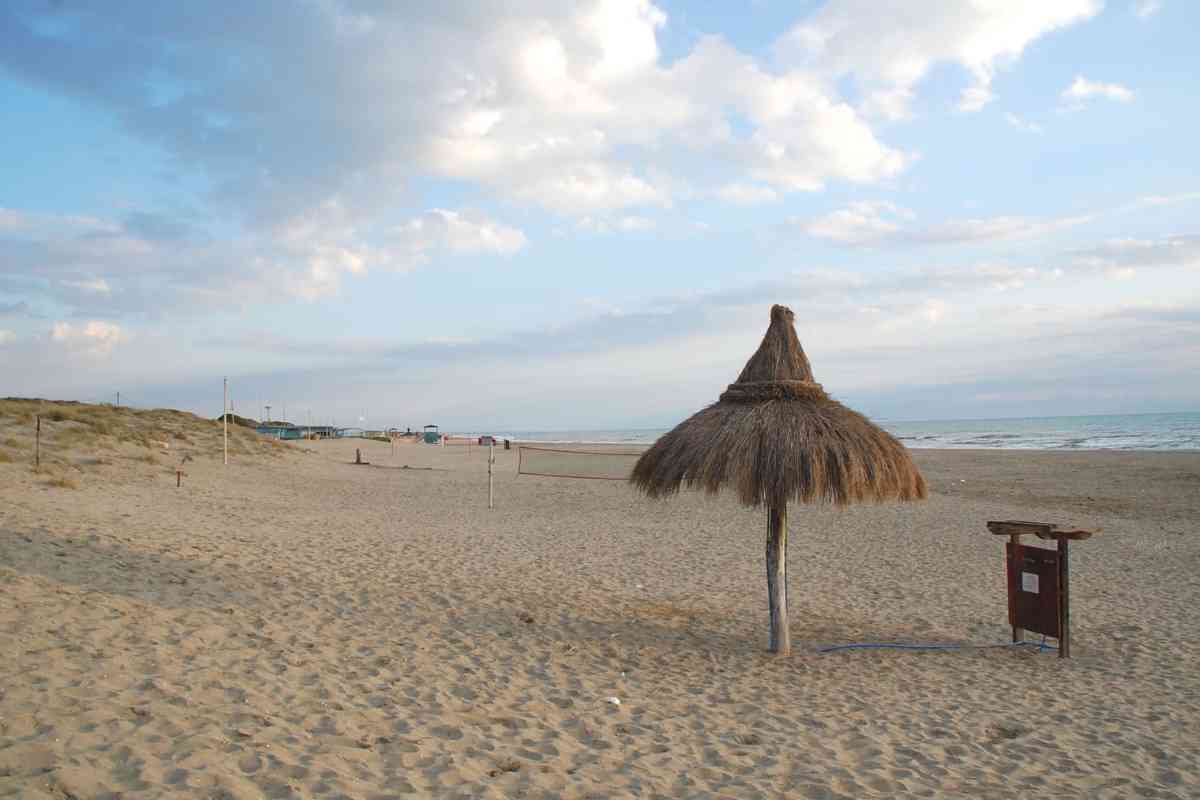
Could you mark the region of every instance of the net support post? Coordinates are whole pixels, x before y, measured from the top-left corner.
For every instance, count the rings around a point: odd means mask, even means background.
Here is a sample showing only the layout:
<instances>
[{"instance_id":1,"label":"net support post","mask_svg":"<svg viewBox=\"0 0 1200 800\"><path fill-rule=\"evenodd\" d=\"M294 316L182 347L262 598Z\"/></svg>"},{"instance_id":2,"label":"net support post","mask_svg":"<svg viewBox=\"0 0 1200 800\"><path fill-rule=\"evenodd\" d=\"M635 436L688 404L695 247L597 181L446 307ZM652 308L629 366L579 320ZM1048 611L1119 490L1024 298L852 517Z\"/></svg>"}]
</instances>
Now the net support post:
<instances>
[{"instance_id":1,"label":"net support post","mask_svg":"<svg viewBox=\"0 0 1200 800\"><path fill-rule=\"evenodd\" d=\"M494 442L489 445L488 468L488 483L489 487L488 504L489 509L494 508L494 493L493 466L495 461L494 448Z\"/></svg>"}]
</instances>

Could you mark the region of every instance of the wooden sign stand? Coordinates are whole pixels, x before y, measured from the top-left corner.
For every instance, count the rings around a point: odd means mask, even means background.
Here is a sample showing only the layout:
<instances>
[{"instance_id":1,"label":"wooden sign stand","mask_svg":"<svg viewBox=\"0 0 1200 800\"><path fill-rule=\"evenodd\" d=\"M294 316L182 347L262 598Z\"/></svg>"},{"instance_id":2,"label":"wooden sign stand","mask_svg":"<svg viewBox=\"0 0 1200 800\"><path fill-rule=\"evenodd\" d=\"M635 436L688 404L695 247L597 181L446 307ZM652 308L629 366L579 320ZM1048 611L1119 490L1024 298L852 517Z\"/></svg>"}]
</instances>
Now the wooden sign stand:
<instances>
[{"instance_id":1,"label":"wooden sign stand","mask_svg":"<svg viewBox=\"0 0 1200 800\"><path fill-rule=\"evenodd\" d=\"M988 521L987 528L992 534L1008 536L1010 540L1006 548L1009 614L1013 642L1022 642L1025 629L1057 638L1059 642L1058 654L1061 659L1070 656L1070 628L1068 550L1069 541L1089 539L1093 531L1060 529L1056 524L1018 521ZM1040 539L1057 541L1057 551L1040 548L1026 548L1019 543L1022 535L1035 535Z\"/></svg>"}]
</instances>

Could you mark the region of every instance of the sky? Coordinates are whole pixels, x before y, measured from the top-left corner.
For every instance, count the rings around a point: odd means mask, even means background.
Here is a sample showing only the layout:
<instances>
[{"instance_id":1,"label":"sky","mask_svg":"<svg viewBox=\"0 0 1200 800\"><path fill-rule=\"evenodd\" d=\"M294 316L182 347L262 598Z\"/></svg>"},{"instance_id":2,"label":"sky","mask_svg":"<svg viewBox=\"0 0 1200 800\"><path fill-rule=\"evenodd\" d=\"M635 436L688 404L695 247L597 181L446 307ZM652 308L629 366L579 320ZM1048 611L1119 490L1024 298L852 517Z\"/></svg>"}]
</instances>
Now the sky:
<instances>
[{"instance_id":1,"label":"sky","mask_svg":"<svg viewBox=\"0 0 1200 800\"><path fill-rule=\"evenodd\" d=\"M1200 4L1178 0L956 0L682 3L641 0L416 1L336 0L183 3L5 0L0 14L0 394L168 406L219 416L225 375L238 411L345 425L537 430L666 427L716 399L760 342L773 302L790 306L817 379L835 398L884 421L1200 410L1200 111L1195 102Z\"/></svg>"}]
</instances>

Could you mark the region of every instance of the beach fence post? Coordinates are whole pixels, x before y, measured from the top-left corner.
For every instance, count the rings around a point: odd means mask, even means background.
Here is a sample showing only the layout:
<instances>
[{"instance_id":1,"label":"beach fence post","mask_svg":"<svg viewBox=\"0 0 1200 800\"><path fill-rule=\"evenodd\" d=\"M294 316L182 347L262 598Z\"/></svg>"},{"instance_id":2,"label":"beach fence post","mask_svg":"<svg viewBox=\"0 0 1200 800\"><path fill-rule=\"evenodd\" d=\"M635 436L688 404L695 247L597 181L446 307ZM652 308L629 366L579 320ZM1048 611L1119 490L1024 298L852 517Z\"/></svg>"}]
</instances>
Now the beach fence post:
<instances>
[{"instance_id":1,"label":"beach fence post","mask_svg":"<svg viewBox=\"0 0 1200 800\"><path fill-rule=\"evenodd\" d=\"M40 438L41 418L40 414L36 415L35 432L35 468L40 468Z\"/></svg>"},{"instance_id":2,"label":"beach fence post","mask_svg":"<svg viewBox=\"0 0 1200 800\"><path fill-rule=\"evenodd\" d=\"M766 558L770 623L769 650L780 655L790 655L790 633L788 619L787 580L787 514L785 505L781 507L769 507L767 516L768 526L766 545Z\"/></svg>"},{"instance_id":3,"label":"beach fence post","mask_svg":"<svg viewBox=\"0 0 1200 800\"><path fill-rule=\"evenodd\" d=\"M177 488L181 487L181 480L182 472L181 468L176 470L177 478Z\"/></svg>"},{"instance_id":4,"label":"beach fence post","mask_svg":"<svg viewBox=\"0 0 1200 800\"><path fill-rule=\"evenodd\" d=\"M488 473L489 491L489 509L494 508L494 491L493 466L495 462L494 447L494 442L489 445Z\"/></svg>"}]
</instances>

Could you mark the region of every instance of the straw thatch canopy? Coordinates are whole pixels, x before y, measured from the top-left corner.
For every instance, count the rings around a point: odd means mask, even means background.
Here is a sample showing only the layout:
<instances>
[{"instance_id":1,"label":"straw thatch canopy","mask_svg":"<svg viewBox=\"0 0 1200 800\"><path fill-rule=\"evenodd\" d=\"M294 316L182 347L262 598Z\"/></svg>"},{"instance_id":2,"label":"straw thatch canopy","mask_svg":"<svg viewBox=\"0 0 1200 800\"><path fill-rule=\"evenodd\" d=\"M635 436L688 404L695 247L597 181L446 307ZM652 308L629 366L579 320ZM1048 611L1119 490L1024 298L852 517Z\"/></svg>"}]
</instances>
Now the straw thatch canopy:
<instances>
[{"instance_id":1,"label":"straw thatch canopy","mask_svg":"<svg viewBox=\"0 0 1200 800\"><path fill-rule=\"evenodd\" d=\"M792 310L778 304L771 309L770 325L758 350L719 399L665 434L637 461L631 481L652 498L673 494L683 485L713 493L728 486L744 505L784 508L789 500L843 505L864 500L914 500L926 497L926 485L904 445L863 416L830 398L813 377L811 367L794 330Z\"/></svg>"}]
</instances>

